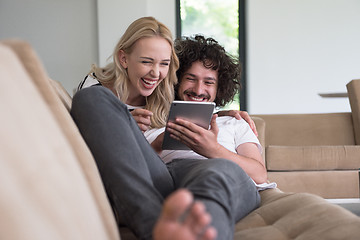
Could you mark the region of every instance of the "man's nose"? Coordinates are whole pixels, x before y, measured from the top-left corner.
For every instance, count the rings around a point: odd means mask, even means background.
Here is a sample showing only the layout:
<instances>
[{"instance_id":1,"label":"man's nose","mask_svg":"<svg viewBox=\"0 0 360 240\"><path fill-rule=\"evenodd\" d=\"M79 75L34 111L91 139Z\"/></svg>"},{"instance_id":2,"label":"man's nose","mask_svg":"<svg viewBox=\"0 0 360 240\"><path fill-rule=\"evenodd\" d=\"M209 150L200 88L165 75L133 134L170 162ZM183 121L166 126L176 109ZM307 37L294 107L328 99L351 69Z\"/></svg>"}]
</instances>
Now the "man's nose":
<instances>
[{"instance_id":1,"label":"man's nose","mask_svg":"<svg viewBox=\"0 0 360 240\"><path fill-rule=\"evenodd\" d=\"M193 89L193 90L197 95L201 95L203 94L205 90L204 89L204 85L200 82L199 81L197 82L196 83Z\"/></svg>"}]
</instances>

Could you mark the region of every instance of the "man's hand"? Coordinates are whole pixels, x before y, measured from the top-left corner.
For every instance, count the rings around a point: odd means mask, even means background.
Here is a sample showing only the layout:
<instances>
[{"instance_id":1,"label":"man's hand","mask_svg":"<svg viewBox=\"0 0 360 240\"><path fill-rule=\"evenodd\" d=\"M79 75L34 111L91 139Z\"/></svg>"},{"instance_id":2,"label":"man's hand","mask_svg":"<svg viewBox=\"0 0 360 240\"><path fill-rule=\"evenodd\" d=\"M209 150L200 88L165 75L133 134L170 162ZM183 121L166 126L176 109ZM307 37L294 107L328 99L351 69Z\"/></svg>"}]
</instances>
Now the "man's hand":
<instances>
[{"instance_id":1,"label":"man's hand","mask_svg":"<svg viewBox=\"0 0 360 240\"><path fill-rule=\"evenodd\" d=\"M150 117L154 114L150 111L145 109L143 109L137 108L139 109L134 109L131 113L133 117L137 123L140 129L144 132L149 129L149 128L151 124L151 120Z\"/></svg>"},{"instance_id":2,"label":"man's hand","mask_svg":"<svg viewBox=\"0 0 360 240\"><path fill-rule=\"evenodd\" d=\"M211 126L209 130L203 128L195 124L185 120L181 119L176 119L175 122L170 122L166 125L171 137L172 137L182 142L193 150L199 154L209 158L213 157L213 152L216 152L221 145L217 142L217 136L219 130L216 121L217 116L218 115L214 114L211 120L210 126Z\"/></svg>"},{"instance_id":3,"label":"man's hand","mask_svg":"<svg viewBox=\"0 0 360 240\"><path fill-rule=\"evenodd\" d=\"M258 132L257 132L255 123L254 122L249 115L248 112L244 111L236 110L222 110L224 111L219 111L218 114L220 116L230 116L234 117L239 120L242 119L244 119L249 125L252 130L256 136L258 136Z\"/></svg>"},{"instance_id":4,"label":"man's hand","mask_svg":"<svg viewBox=\"0 0 360 240\"><path fill-rule=\"evenodd\" d=\"M267 174L264 162L262 160L261 154L256 144L248 142L239 145L236 150L236 153L229 150L217 142L217 137L219 129L216 123L216 114L213 115L211 122L211 128L208 130L188 121L177 119L172 123L168 123L167 128L170 133L170 136L182 142L191 148L195 152L208 158L222 158L230 160L237 164L257 183L261 183L265 182L267 178Z\"/></svg>"}]
</instances>

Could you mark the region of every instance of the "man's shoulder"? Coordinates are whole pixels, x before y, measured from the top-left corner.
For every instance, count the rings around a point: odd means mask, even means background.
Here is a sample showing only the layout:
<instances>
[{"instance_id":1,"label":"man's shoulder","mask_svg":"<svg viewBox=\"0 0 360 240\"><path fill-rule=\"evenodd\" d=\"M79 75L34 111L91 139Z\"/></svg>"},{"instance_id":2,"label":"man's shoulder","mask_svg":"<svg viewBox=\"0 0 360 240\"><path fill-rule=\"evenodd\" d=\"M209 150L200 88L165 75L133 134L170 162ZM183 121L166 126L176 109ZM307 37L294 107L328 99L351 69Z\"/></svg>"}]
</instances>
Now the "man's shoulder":
<instances>
[{"instance_id":1,"label":"man's shoulder","mask_svg":"<svg viewBox=\"0 0 360 240\"><path fill-rule=\"evenodd\" d=\"M220 125L240 125L247 124L247 122L243 119L241 119L239 120L234 117L230 116L222 116L217 118L217 124Z\"/></svg>"}]
</instances>

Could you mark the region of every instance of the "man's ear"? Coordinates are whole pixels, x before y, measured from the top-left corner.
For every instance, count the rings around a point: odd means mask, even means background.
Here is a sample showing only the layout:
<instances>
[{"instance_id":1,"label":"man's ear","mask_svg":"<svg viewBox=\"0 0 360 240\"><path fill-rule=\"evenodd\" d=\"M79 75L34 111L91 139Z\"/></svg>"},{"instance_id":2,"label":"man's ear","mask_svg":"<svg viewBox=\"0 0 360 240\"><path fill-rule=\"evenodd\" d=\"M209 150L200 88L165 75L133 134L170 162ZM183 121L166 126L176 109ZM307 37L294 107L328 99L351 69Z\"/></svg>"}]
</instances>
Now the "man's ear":
<instances>
[{"instance_id":1,"label":"man's ear","mask_svg":"<svg viewBox=\"0 0 360 240\"><path fill-rule=\"evenodd\" d=\"M118 55L119 61L123 68L127 69L128 66L127 61L127 56L123 50L119 50Z\"/></svg>"}]
</instances>

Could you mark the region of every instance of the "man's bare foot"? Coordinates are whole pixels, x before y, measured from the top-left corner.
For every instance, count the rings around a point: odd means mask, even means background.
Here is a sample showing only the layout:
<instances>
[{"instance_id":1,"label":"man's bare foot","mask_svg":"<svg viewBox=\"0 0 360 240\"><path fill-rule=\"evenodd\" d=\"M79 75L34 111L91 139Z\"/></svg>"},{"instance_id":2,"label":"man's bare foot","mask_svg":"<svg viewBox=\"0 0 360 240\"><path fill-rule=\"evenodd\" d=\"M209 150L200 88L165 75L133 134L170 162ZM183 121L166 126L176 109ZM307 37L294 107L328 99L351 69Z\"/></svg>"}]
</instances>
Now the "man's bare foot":
<instances>
[{"instance_id":1,"label":"man's bare foot","mask_svg":"<svg viewBox=\"0 0 360 240\"><path fill-rule=\"evenodd\" d=\"M161 215L157 222L153 232L153 239L158 240L197 240L195 239L210 240L215 239L217 234L215 229L209 225L211 221L211 216L207 213L203 204L199 202L194 202L193 198L190 192L184 189L181 189L170 195L165 201Z\"/></svg>"}]
</instances>

